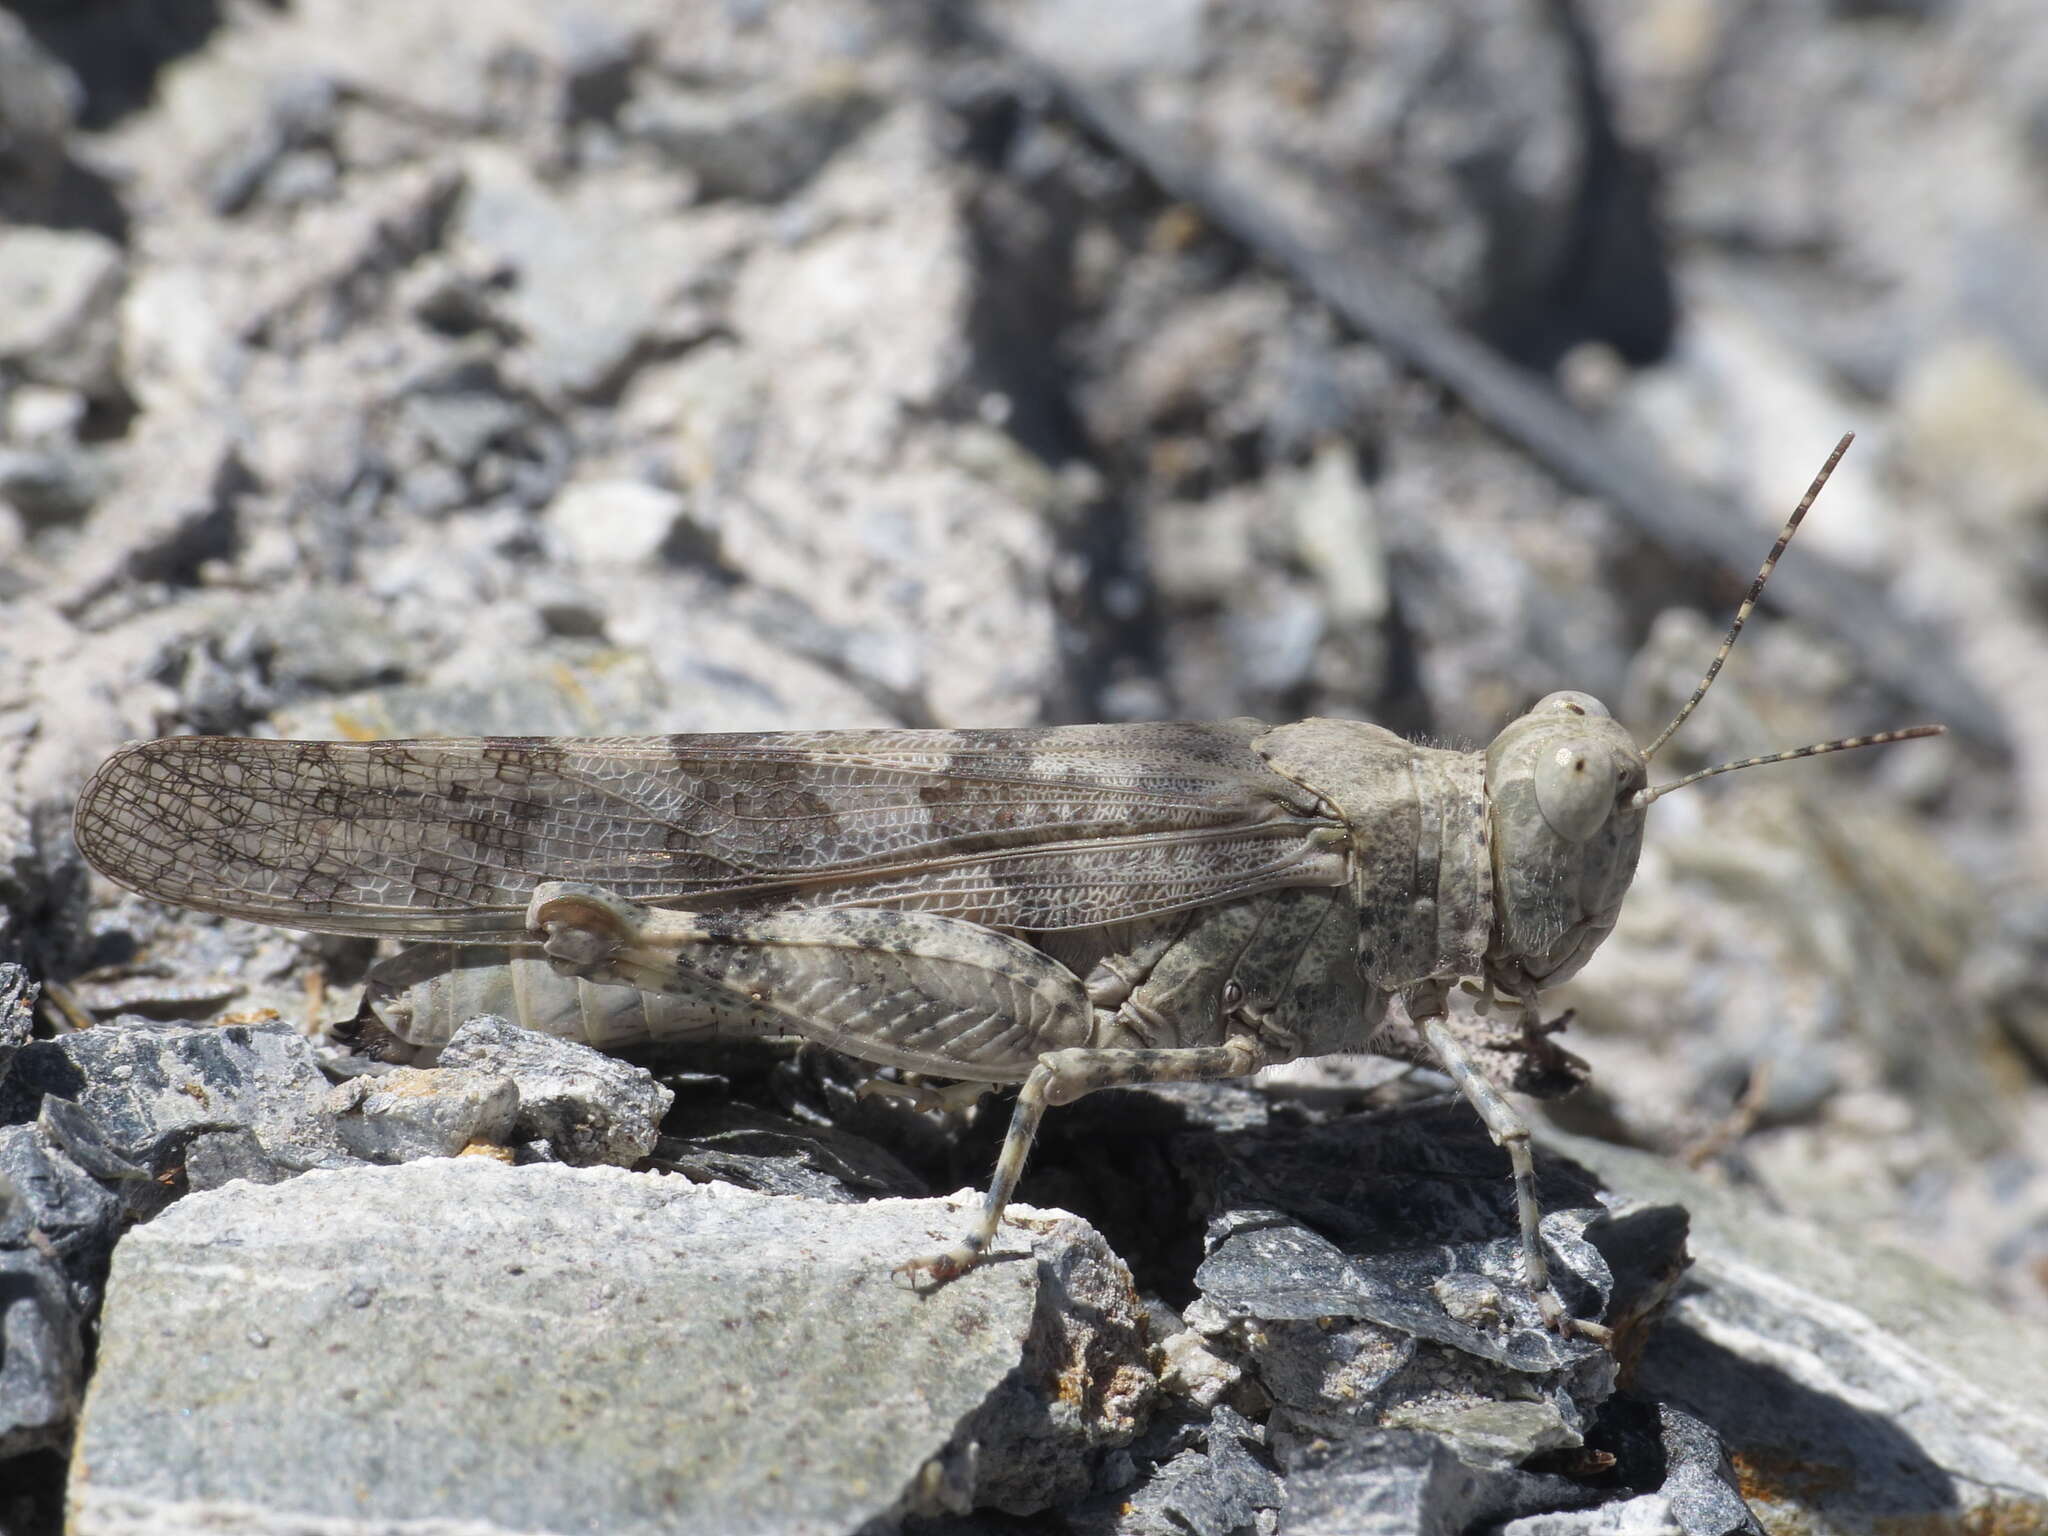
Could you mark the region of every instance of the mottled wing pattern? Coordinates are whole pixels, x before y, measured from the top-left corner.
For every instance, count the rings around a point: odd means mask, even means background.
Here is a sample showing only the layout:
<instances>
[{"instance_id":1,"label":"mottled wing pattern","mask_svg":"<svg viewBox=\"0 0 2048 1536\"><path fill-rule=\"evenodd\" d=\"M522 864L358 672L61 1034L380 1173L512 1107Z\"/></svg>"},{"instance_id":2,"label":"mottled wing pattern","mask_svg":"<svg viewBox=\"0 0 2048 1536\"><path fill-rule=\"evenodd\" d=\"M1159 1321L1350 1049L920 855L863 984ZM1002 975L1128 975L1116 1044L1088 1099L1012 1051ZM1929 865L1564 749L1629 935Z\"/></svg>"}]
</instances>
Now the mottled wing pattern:
<instances>
[{"instance_id":1,"label":"mottled wing pattern","mask_svg":"<svg viewBox=\"0 0 2048 1536\"><path fill-rule=\"evenodd\" d=\"M584 739L502 738L340 743L187 736L131 745L105 763L81 795L74 826L84 854L107 875L149 897L217 913L317 931L485 942L520 936L528 896L540 880L580 881L662 907L880 906L931 911L995 926L1048 930L1106 923L1288 885L1333 884L1343 878L1328 810L1250 751L1256 721L978 731L840 731Z\"/></svg>"}]
</instances>

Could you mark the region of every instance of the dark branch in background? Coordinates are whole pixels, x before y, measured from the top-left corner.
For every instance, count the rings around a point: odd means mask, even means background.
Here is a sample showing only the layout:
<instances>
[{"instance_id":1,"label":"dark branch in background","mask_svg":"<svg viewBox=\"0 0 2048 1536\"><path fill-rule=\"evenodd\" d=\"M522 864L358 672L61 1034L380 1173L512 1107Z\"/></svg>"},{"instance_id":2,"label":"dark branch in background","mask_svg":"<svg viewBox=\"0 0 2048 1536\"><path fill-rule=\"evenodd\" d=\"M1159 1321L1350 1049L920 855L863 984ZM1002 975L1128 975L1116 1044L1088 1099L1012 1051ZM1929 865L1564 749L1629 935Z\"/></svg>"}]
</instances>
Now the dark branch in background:
<instances>
[{"instance_id":1,"label":"dark branch in background","mask_svg":"<svg viewBox=\"0 0 2048 1536\"><path fill-rule=\"evenodd\" d=\"M1449 319L1433 297L1367 248L1323 251L1301 236L1279 210L1185 152L1178 141L1146 124L1107 91L1032 53L984 14L975 14L968 28L1014 61L1080 123L1136 165L1167 195L1196 207L1214 224L1302 285L1362 334L1457 396L1471 412L1575 487L1610 502L1650 539L1671 553L1745 571L1754 558L1755 531L1725 499L1682 485L1637 445L1597 426L1566 403L1546 382L1518 368ZM1899 617L1871 583L1807 550L1797 580L1775 595L1786 609L1841 638L1880 679L1978 745L2002 754L2009 750L2002 716L1922 628Z\"/></svg>"}]
</instances>

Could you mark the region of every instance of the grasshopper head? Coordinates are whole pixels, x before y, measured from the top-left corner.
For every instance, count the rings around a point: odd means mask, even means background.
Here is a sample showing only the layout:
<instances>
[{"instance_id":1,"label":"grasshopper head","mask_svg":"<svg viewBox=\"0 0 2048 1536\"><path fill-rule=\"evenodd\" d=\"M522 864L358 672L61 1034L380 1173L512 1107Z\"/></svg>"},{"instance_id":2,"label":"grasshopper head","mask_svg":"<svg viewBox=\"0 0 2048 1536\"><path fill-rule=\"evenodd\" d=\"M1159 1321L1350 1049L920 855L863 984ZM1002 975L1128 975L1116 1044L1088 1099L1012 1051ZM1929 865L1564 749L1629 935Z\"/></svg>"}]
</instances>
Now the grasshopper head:
<instances>
[{"instance_id":1,"label":"grasshopper head","mask_svg":"<svg viewBox=\"0 0 2048 1536\"><path fill-rule=\"evenodd\" d=\"M1526 995L1574 975L1612 928L1634 874L1642 842L1646 807L1637 800L1647 780L1647 756L1603 704L1583 692L1553 692L1503 729L1486 752L1487 812L1496 924L1486 960L1490 978L1509 995Z\"/></svg>"},{"instance_id":2,"label":"grasshopper head","mask_svg":"<svg viewBox=\"0 0 2048 1536\"><path fill-rule=\"evenodd\" d=\"M1645 747L1639 747L1598 701L1580 692L1553 692L1502 731L1486 752L1487 814L1494 888L1494 929L1485 960L1490 982L1512 996L1524 999L1577 973L1613 926L1637 865L1647 807L1662 795L1726 772L1942 734L1942 726L1926 725L1831 741L1707 767L1663 785L1646 785L1648 763L1688 719L1718 675L1779 559L1852 439L1842 437L1781 531L1699 685L1669 724Z\"/></svg>"}]
</instances>

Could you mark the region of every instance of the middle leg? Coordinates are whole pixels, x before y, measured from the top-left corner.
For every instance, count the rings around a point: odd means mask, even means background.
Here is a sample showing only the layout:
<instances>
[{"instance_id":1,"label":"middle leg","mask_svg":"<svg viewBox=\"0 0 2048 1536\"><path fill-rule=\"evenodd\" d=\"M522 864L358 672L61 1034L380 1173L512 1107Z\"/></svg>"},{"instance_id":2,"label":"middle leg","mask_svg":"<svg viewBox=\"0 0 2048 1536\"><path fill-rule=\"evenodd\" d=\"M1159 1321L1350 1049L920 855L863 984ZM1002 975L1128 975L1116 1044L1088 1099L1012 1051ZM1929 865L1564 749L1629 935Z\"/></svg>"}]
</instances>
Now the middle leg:
<instances>
[{"instance_id":1,"label":"middle leg","mask_svg":"<svg viewBox=\"0 0 2048 1536\"><path fill-rule=\"evenodd\" d=\"M1269 1057L1250 1036L1234 1036L1220 1046L1160 1049L1070 1048L1044 1053L1020 1089L1013 1116L978 1220L961 1241L940 1252L906 1261L896 1272L912 1277L928 1276L935 1282L949 1281L981 1261L994 1242L1003 1213L1016 1188L1045 1108L1069 1103L1096 1089L1149 1083L1218 1080L1248 1075L1267 1063Z\"/></svg>"}]
</instances>

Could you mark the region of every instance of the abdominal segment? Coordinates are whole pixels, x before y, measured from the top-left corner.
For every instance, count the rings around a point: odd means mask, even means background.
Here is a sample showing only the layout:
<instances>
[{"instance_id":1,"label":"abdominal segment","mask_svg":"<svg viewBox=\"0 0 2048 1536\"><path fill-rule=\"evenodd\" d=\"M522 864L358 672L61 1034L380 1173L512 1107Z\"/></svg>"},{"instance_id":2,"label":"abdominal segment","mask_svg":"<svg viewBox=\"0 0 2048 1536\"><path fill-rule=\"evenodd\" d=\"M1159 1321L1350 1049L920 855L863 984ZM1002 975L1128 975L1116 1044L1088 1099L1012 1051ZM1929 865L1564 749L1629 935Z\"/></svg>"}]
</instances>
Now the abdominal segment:
<instances>
[{"instance_id":1,"label":"abdominal segment","mask_svg":"<svg viewBox=\"0 0 2048 1536\"><path fill-rule=\"evenodd\" d=\"M786 1037L794 1032L785 1016L756 1006L727 989L709 984L656 993L559 974L536 947L429 944L409 946L371 969L365 1001L369 1012L396 1040L413 1049L413 1060L429 1062L462 1023L481 1014L494 1014L520 1026L610 1051L646 1045L695 1044Z\"/></svg>"}]
</instances>

